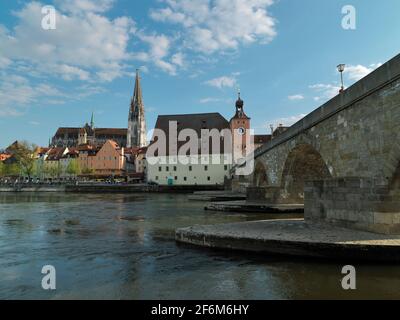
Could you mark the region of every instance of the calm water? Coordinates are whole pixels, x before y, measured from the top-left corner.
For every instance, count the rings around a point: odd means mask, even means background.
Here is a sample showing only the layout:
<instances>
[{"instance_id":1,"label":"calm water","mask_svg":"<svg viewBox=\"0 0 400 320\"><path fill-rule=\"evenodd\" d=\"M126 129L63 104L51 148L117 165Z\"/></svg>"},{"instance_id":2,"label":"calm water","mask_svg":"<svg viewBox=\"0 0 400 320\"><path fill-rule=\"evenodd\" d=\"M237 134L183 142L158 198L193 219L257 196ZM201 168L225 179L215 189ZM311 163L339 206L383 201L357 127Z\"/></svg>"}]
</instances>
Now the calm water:
<instances>
[{"instance_id":1,"label":"calm water","mask_svg":"<svg viewBox=\"0 0 400 320\"><path fill-rule=\"evenodd\" d=\"M188 202L185 195L128 195L0 194L0 298L7 299L177 299L277 299L324 298L400 298L400 265L357 265L358 275L357 282L358 290L349 293L341 289L341 268L343 264L298 260L290 258L263 257L220 252L178 245L174 242L174 229L183 226L263 219L263 216L207 212L203 210L204 203ZM41 267L49 264L55 266L57 271L57 291L49 292L41 289Z\"/></svg>"}]
</instances>

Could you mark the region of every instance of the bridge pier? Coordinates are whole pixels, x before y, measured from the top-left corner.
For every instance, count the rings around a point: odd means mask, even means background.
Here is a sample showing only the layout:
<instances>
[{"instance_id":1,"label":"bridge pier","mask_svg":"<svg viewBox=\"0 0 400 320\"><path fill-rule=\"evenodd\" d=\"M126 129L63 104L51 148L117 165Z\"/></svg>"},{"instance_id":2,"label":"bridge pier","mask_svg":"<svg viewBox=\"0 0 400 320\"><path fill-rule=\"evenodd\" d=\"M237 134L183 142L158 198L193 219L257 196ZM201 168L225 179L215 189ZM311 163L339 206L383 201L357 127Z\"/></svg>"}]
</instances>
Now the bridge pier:
<instances>
[{"instance_id":1,"label":"bridge pier","mask_svg":"<svg viewBox=\"0 0 400 320\"><path fill-rule=\"evenodd\" d=\"M279 204L279 200L280 192L281 188L279 187L270 186L266 187L257 187L251 186L253 187L247 187L246 191L247 197L247 201L254 202L261 202L271 204Z\"/></svg>"},{"instance_id":2,"label":"bridge pier","mask_svg":"<svg viewBox=\"0 0 400 320\"><path fill-rule=\"evenodd\" d=\"M305 218L306 222L329 223L337 226L384 234L400 234L400 192L389 187L386 182L378 179L366 178L339 178L320 181L312 181L306 182L305 191Z\"/></svg>"}]
</instances>

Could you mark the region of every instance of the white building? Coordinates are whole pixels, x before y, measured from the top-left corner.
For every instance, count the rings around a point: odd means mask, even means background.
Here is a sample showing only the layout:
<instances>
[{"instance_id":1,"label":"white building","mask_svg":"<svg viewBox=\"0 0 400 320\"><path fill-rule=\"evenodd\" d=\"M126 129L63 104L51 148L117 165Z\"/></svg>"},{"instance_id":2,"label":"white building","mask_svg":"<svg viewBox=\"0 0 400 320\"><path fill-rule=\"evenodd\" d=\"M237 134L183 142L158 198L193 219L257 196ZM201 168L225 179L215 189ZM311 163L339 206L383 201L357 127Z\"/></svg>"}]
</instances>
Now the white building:
<instances>
[{"instance_id":1,"label":"white building","mask_svg":"<svg viewBox=\"0 0 400 320\"><path fill-rule=\"evenodd\" d=\"M230 124L223 116L218 113L207 113L205 114L173 115L165 116L159 116L155 128L155 135L147 153L147 177L149 182L153 182L163 185L223 185L225 178L229 178L229 172L231 168L231 161L230 147L225 146L223 132L230 133ZM212 140L206 136L202 139L202 132L216 129L218 133L215 139L214 148L212 145L205 147L205 143ZM186 151L189 139L187 129L190 129L192 133L191 137L195 144L195 148L190 150L182 154L182 149ZM176 145L172 143L171 136L174 126L176 127ZM166 142L162 143L157 131L165 133ZM231 140L227 139L227 144L231 145Z\"/></svg>"},{"instance_id":2,"label":"white building","mask_svg":"<svg viewBox=\"0 0 400 320\"><path fill-rule=\"evenodd\" d=\"M211 157L203 157L198 155L187 157L182 161L182 157L158 157L159 163L154 165L148 165L148 181L155 182L161 185L223 185L225 178L229 178L229 172L231 168L231 164L224 164L224 155L218 154ZM218 160L213 163L212 158ZM188 160L189 164L182 164ZM148 159L148 162L155 159ZM179 161L174 160L180 158Z\"/></svg>"}]
</instances>

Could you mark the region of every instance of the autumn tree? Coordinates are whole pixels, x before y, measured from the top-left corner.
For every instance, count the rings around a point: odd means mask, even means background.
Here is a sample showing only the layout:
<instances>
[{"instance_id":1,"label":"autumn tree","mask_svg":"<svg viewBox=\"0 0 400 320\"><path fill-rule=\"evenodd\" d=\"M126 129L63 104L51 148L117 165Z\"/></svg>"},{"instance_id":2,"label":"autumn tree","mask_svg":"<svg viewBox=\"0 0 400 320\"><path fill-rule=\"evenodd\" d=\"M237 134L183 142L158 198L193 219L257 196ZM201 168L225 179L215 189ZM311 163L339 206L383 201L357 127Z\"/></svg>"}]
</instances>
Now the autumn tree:
<instances>
[{"instance_id":1,"label":"autumn tree","mask_svg":"<svg viewBox=\"0 0 400 320\"><path fill-rule=\"evenodd\" d=\"M26 175L29 179L34 174L35 168L35 160L38 150L37 146L28 142L24 141L22 142L17 142L12 145L8 148L8 152L15 158L18 165L21 170L22 174Z\"/></svg>"}]
</instances>

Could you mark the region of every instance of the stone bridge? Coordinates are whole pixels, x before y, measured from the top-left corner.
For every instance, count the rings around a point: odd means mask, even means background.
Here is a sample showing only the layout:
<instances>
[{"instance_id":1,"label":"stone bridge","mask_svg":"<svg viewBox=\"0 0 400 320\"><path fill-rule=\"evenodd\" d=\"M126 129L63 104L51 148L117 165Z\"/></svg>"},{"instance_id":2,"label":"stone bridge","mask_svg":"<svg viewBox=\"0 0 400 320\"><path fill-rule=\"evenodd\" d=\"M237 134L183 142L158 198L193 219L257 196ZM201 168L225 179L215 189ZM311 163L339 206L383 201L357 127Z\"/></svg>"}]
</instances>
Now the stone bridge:
<instances>
[{"instance_id":1,"label":"stone bridge","mask_svg":"<svg viewBox=\"0 0 400 320\"><path fill-rule=\"evenodd\" d=\"M375 71L305 117L279 136L255 152L255 170L251 176L234 178L233 186L248 186L249 200L261 200L271 203L305 203L305 221L332 223L341 226L383 233L400 233L400 143L400 54Z\"/></svg>"}]
</instances>

